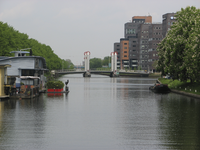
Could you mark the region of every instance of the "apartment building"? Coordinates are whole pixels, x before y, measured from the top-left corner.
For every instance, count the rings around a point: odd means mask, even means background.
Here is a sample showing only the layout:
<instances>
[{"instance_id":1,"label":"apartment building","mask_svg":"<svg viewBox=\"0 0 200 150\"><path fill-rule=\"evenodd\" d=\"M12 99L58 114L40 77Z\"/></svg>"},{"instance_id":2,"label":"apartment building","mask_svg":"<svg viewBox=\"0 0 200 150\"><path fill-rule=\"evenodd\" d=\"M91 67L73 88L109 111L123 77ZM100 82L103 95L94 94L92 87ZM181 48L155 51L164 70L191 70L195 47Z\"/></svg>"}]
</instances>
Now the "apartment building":
<instances>
[{"instance_id":1,"label":"apartment building","mask_svg":"<svg viewBox=\"0 0 200 150\"><path fill-rule=\"evenodd\" d=\"M172 24L173 26L173 24L176 20L175 21L176 18L175 17L176 13L167 13L163 15L162 18L163 19L162 22L162 33L163 37L165 37L167 33L168 29L169 31Z\"/></svg>"},{"instance_id":2,"label":"apartment building","mask_svg":"<svg viewBox=\"0 0 200 150\"><path fill-rule=\"evenodd\" d=\"M138 28L141 23L137 22L138 23L131 22L129 22L124 25L124 36L129 42L129 67L133 68L138 66L138 60L139 62L138 58L139 50L138 35L137 32L138 34ZM141 21L142 23L142 20Z\"/></svg>"},{"instance_id":3,"label":"apartment building","mask_svg":"<svg viewBox=\"0 0 200 150\"><path fill-rule=\"evenodd\" d=\"M158 55L156 50L158 45L161 41L163 37L162 34L162 25L161 23L157 24L159 23L155 24L151 24L149 27L149 44L148 55L149 55L148 62L148 70L151 71L155 71L155 66L153 66L153 63L158 60Z\"/></svg>"},{"instance_id":4,"label":"apartment building","mask_svg":"<svg viewBox=\"0 0 200 150\"><path fill-rule=\"evenodd\" d=\"M121 38L119 42L114 43L114 51L118 53L117 59L118 65L117 67L121 69L129 68L132 69L140 69L148 71L155 71L155 67L153 64L157 59L158 61L158 55L156 50L157 46L166 35L168 30L169 30L171 25L175 22L175 16L174 18L175 13L168 13L163 15L163 22L161 23L152 23L152 16L136 16L132 17L132 22L125 23L124 28L124 38Z\"/></svg>"}]
</instances>

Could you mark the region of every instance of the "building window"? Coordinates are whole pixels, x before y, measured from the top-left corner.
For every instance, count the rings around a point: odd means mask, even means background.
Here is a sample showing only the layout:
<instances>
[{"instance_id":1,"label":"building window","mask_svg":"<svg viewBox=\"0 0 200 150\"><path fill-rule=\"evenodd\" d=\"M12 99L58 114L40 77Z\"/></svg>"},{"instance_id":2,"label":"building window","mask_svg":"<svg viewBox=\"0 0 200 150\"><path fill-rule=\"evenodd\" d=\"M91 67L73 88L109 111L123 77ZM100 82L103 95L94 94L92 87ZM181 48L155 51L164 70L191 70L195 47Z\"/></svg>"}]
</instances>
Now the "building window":
<instances>
[{"instance_id":1,"label":"building window","mask_svg":"<svg viewBox=\"0 0 200 150\"><path fill-rule=\"evenodd\" d=\"M124 57L127 57L127 55L124 55Z\"/></svg>"},{"instance_id":2,"label":"building window","mask_svg":"<svg viewBox=\"0 0 200 150\"><path fill-rule=\"evenodd\" d=\"M136 47L136 45L133 45L133 47Z\"/></svg>"},{"instance_id":3,"label":"building window","mask_svg":"<svg viewBox=\"0 0 200 150\"><path fill-rule=\"evenodd\" d=\"M135 29L126 29L126 34L135 34Z\"/></svg>"},{"instance_id":4,"label":"building window","mask_svg":"<svg viewBox=\"0 0 200 150\"><path fill-rule=\"evenodd\" d=\"M124 49L127 49L127 47L124 47Z\"/></svg>"},{"instance_id":5,"label":"building window","mask_svg":"<svg viewBox=\"0 0 200 150\"><path fill-rule=\"evenodd\" d=\"M124 43L124 45L127 45L127 43Z\"/></svg>"},{"instance_id":6,"label":"building window","mask_svg":"<svg viewBox=\"0 0 200 150\"><path fill-rule=\"evenodd\" d=\"M127 53L127 51L124 51L124 53Z\"/></svg>"}]
</instances>

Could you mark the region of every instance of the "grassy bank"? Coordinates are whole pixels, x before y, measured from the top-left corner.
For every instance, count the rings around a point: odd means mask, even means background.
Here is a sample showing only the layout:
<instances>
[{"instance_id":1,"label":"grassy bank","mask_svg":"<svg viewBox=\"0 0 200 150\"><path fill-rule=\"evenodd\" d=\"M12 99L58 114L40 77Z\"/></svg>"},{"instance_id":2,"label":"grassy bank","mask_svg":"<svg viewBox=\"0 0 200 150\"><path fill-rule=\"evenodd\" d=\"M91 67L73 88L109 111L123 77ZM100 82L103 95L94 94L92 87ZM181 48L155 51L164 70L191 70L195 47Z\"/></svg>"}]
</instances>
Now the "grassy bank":
<instances>
[{"instance_id":1,"label":"grassy bank","mask_svg":"<svg viewBox=\"0 0 200 150\"><path fill-rule=\"evenodd\" d=\"M149 77L158 77L156 78L161 77L161 73L151 73L150 72Z\"/></svg>"},{"instance_id":2,"label":"grassy bank","mask_svg":"<svg viewBox=\"0 0 200 150\"><path fill-rule=\"evenodd\" d=\"M191 93L195 94L200 95L200 84L195 82L196 83L190 83L189 79L187 82L182 82L178 80L174 80L174 81L171 79L159 78L158 80L163 84L168 84L168 86L170 89L174 89L180 91L185 91L183 92Z\"/></svg>"}]
</instances>

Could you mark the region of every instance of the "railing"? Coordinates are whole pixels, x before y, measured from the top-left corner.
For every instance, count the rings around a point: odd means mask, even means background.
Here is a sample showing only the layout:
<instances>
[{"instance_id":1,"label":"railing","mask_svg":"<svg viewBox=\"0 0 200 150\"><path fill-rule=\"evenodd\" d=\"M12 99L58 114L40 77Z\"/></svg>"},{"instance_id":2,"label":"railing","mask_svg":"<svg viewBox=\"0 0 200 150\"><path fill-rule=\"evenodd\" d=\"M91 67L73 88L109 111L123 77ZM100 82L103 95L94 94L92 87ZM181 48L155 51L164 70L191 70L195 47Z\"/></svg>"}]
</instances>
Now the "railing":
<instances>
[{"instance_id":1,"label":"railing","mask_svg":"<svg viewBox=\"0 0 200 150\"><path fill-rule=\"evenodd\" d=\"M147 71L144 70L138 70L124 69L117 69L117 72L131 72L144 73ZM65 69L61 70L56 70L56 72L76 72L81 71L81 72L85 70L83 69ZM90 71L111 71L111 69L109 68L91 68Z\"/></svg>"}]
</instances>

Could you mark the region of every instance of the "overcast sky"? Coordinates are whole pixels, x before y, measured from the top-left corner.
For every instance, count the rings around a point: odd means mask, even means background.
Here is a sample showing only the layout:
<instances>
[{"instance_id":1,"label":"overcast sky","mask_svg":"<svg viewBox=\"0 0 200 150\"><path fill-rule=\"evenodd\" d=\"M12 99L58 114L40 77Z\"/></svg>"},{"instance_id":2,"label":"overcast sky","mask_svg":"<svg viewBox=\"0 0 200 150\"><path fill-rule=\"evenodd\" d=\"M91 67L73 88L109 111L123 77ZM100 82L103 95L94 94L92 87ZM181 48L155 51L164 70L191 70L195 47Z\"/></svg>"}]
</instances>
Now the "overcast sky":
<instances>
[{"instance_id":1,"label":"overcast sky","mask_svg":"<svg viewBox=\"0 0 200 150\"><path fill-rule=\"evenodd\" d=\"M124 24L130 21L133 16L146 16L150 14L153 18L153 22L162 22L162 15L166 13L176 12L187 6L195 6L196 8L200 8L200 0L0 0L0 21L6 23L6 22L20 32L28 34L29 38L33 38L44 44L49 45L58 56L63 59L70 59L75 65L82 64L84 52L89 50L91 53L91 58L103 58L110 55L113 50L113 45L115 42L119 42L120 38L124 38Z\"/></svg>"}]
</instances>

